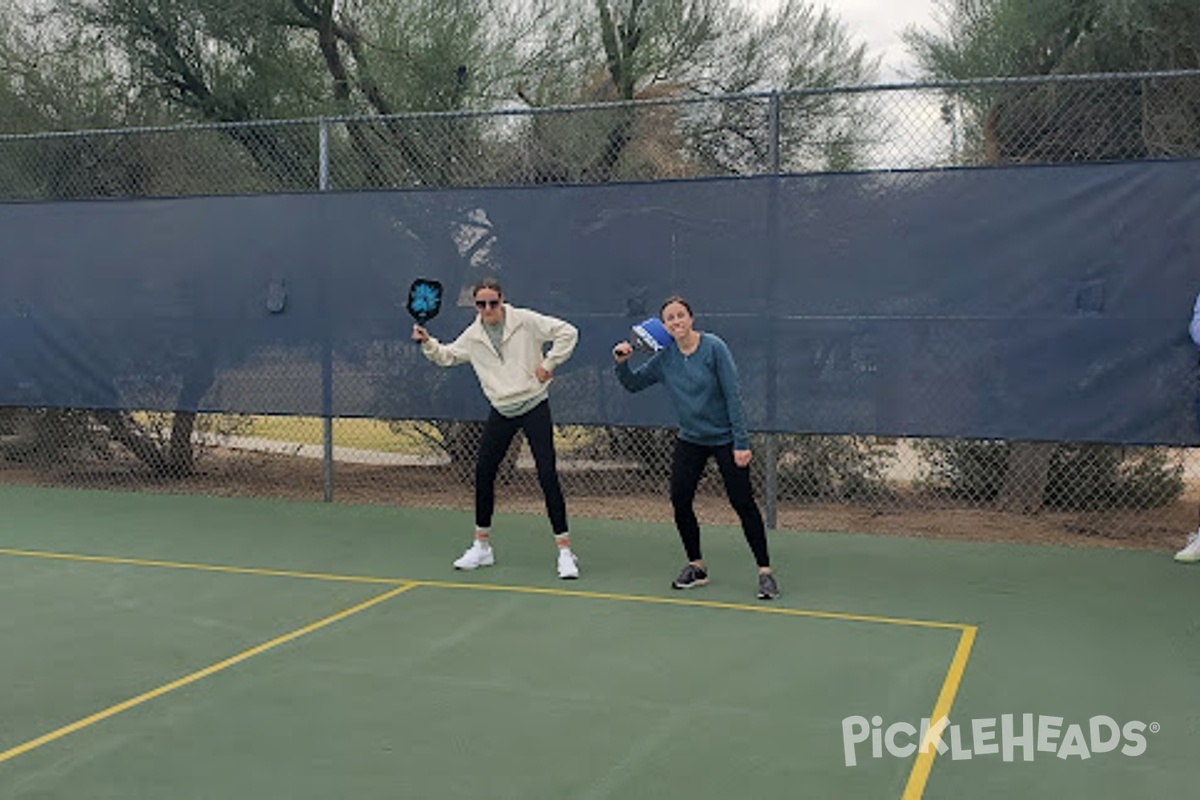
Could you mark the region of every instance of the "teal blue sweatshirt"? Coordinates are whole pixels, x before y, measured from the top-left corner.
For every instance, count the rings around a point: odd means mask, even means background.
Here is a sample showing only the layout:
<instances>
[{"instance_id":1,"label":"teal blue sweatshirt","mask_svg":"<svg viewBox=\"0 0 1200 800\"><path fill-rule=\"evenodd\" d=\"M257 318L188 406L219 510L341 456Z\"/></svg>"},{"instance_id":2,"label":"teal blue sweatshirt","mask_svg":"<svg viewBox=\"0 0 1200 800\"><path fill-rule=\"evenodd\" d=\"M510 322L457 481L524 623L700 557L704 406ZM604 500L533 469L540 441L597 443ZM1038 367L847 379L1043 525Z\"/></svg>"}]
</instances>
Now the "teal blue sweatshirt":
<instances>
[{"instance_id":1,"label":"teal blue sweatshirt","mask_svg":"<svg viewBox=\"0 0 1200 800\"><path fill-rule=\"evenodd\" d=\"M714 334L702 333L699 345L693 353L685 356L675 345L662 350L636 369L631 369L627 361L616 365L616 374L623 387L632 392L637 392L661 382L668 391L679 419L679 438L699 445L716 446L732 443L737 450L749 450L749 440L736 367L731 353L725 342Z\"/></svg>"}]
</instances>

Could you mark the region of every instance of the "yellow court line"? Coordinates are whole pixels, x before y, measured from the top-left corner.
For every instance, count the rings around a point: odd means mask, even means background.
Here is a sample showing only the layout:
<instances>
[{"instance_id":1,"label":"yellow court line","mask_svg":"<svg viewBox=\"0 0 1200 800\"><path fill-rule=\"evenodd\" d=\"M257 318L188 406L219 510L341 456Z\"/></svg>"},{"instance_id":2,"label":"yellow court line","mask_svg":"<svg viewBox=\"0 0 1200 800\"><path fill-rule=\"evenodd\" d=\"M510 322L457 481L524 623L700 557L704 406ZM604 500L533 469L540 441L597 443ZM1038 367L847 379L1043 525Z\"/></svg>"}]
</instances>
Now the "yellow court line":
<instances>
[{"instance_id":1,"label":"yellow court line","mask_svg":"<svg viewBox=\"0 0 1200 800\"><path fill-rule=\"evenodd\" d=\"M236 574L244 574L260 576L289 577L332 581L390 585L416 583L402 579L344 575L260 568L255 568L146 559L102 556L0 548L0 555L5 555L77 562L159 567Z\"/></svg>"},{"instance_id":2,"label":"yellow court line","mask_svg":"<svg viewBox=\"0 0 1200 800\"><path fill-rule=\"evenodd\" d=\"M963 630L971 626L964 623L935 621L761 605L667 597L511 585L361 576L183 562L0 548L0 555L5 555L77 562L156 567L225 573L390 585L403 584L442 588L564 596L758 612L762 613L940 629Z\"/></svg>"},{"instance_id":3,"label":"yellow court line","mask_svg":"<svg viewBox=\"0 0 1200 800\"><path fill-rule=\"evenodd\" d=\"M468 589L614 600L733 610L751 611L760 613L819 618L846 621L864 622L962 631L972 626L962 623L957 623L805 609L798 609L780 606L713 601L679 598L521 586L434 581L415 581L423 586L442 588Z\"/></svg>"},{"instance_id":4,"label":"yellow court line","mask_svg":"<svg viewBox=\"0 0 1200 800\"><path fill-rule=\"evenodd\" d=\"M727 602L511 585L384 578L156 560L86 555L0 548L1 555L108 564L161 567L226 573L391 585L405 584L373 600L254 649L155 691L138 697L0 755L0 762L73 731L210 674L251 656L412 588L427 587L561 596L744 611L791 616L961 631L959 642L930 718L931 724L948 715L962 679L978 628L969 624ZM921 800L937 750L930 747L917 755L901 800Z\"/></svg>"},{"instance_id":5,"label":"yellow court line","mask_svg":"<svg viewBox=\"0 0 1200 800\"><path fill-rule=\"evenodd\" d=\"M953 702L961 683L977 632L977 626L965 626L933 710L929 719L931 727L944 717L948 719ZM934 746L918 748L918 753L902 796L901 800L921 800L938 749Z\"/></svg>"},{"instance_id":6,"label":"yellow court line","mask_svg":"<svg viewBox=\"0 0 1200 800\"><path fill-rule=\"evenodd\" d=\"M415 588L415 583L394 588L375 597L266 642L157 688L134 697L0 753L0 764L6 761L137 706L148 701L200 680L285 643L289 642Z\"/></svg>"},{"instance_id":7,"label":"yellow court line","mask_svg":"<svg viewBox=\"0 0 1200 800\"><path fill-rule=\"evenodd\" d=\"M743 610L765 613L807 617L961 631L959 641L930 718L932 724L943 717L949 718L952 705L962 681L966 666L978 629L976 625L912 619L798 609L782 607L687 599L529 587L435 581L421 581L422 586L469 589L630 601L723 609ZM918 753L911 770L901 800L921 800L931 771L936 751L935 746Z\"/></svg>"}]
</instances>

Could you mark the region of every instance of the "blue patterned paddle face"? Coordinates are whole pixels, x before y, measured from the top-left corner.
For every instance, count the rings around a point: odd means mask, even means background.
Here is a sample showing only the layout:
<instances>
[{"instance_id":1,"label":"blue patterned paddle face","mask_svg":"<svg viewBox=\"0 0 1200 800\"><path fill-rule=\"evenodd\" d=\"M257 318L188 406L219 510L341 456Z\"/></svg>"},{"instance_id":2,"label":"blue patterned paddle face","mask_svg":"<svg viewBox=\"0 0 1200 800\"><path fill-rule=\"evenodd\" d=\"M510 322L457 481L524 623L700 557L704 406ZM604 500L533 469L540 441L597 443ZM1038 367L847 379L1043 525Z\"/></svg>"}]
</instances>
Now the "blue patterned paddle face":
<instances>
[{"instance_id":1,"label":"blue patterned paddle face","mask_svg":"<svg viewBox=\"0 0 1200 800\"><path fill-rule=\"evenodd\" d=\"M673 338L659 319L652 317L632 327L633 339L633 344L635 348L655 353L675 343Z\"/></svg>"},{"instance_id":2,"label":"blue patterned paddle face","mask_svg":"<svg viewBox=\"0 0 1200 800\"><path fill-rule=\"evenodd\" d=\"M412 283L410 288L406 307L408 312L422 327L439 313L443 296L443 288L441 283L435 280L419 278Z\"/></svg>"}]
</instances>

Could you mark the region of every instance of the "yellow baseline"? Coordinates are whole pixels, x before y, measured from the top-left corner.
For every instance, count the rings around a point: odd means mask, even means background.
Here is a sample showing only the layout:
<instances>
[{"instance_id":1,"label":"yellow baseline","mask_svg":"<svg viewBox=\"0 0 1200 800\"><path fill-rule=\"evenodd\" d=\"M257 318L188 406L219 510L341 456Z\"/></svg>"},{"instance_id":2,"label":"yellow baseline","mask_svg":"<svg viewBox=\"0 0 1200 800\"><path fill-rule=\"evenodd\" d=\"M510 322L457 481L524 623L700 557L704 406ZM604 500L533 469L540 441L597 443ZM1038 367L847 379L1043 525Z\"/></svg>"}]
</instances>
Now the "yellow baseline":
<instances>
[{"instance_id":1,"label":"yellow baseline","mask_svg":"<svg viewBox=\"0 0 1200 800\"><path fill-rule=\"evenodd\" d=\"M424 587L548 595L746 611L791 616L961 631L959 641L930 718L931 723L948 716L961 683L978 629L970 624L712 601L523 586L440 581L427 581L195 563L0 548L0 555L93 563L142 566L264 576L287 577L327 581L403 585L364 603L259 646L160 688L134 698L0 754L0 763L22 753L218 671L411 589ZM918 754L909 775L901 800L921 800L933 765L937 748L925 747Z\"/></svg>"},{"instance_id":2,"label":"yellow baseline","mask_svg":"<svg viewBox=\"0 0 1200 800\"><path fill-rule=\"evenodd\" d=\"M963 623L938 621L804 609L679 598L512 585L410 579L393 577L376 577L199 563L0 548L0 555L103 564L141 566L263 576L296 578L327 581L393 585L401 584L413 586L575 597L747 611L771 614L963 631L974 626Z\"/></svg>"},{"instance_id":3,"label":"yellow baseline","mask_svg":"<svg viewBox=\"0 0 1200 800\"><path fill-rule=\"evenodd\" d=\"M135 707L146 702L203 679L253 657L378 604L415 587L415 583L397 587L375 597L249 649L157 688L134 697L0 753L0 763L4 762Z\"/></svg>"}]
</instances>

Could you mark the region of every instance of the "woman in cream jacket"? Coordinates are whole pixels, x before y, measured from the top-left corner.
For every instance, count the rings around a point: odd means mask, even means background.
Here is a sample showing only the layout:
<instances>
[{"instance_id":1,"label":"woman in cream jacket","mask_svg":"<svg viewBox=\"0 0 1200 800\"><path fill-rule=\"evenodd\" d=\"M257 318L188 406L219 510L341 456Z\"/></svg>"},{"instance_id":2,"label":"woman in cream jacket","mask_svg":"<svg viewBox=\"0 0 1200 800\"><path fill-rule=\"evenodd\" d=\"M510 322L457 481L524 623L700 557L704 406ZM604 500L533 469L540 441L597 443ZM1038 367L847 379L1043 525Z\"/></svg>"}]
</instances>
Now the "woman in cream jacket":
<instances>
[{"instance_id":1,"label":"woman in cream jacket","mask_svg":"<svg viewBox=\"0 0 1200 800\"><path fill-rule=\"evenodd\" d=\"M495 502L494 486L499 467L518 428L524 432L532 453L558 551L557 566L559 578L572 579L579 577L578 563L570 547L565 502L557 472L548 389L554 370L571 356L578 339L578 330L568 322L505 303L502 289L498 281L487 277L472 288L478 317L451 343L443 345L418 324L413 325L412 339L421 343L424 356L442 368L470 363L491 406L481 437L475 471L475 531L473 543L453 565L466 571L495 564L495 555L489 539Z\"/></svg>"}]
</instances>

